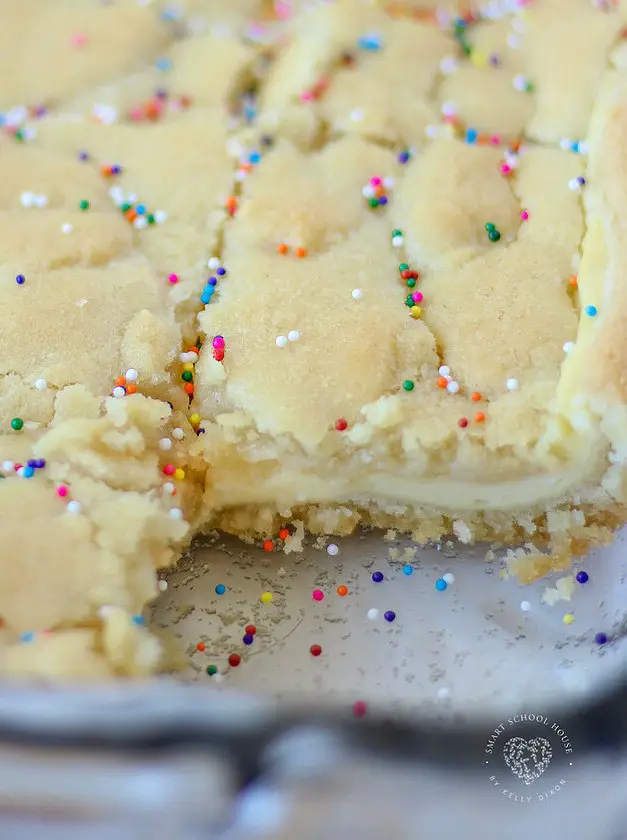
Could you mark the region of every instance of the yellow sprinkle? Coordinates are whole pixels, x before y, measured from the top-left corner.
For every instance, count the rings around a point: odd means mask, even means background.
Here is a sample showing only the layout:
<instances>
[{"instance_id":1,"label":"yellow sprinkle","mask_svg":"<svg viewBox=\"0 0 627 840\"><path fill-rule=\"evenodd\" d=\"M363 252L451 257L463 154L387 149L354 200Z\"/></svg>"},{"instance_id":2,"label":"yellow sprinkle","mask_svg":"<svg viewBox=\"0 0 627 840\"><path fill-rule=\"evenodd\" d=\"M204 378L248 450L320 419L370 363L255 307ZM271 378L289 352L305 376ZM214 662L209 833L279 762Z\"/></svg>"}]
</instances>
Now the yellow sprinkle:
<instances>
[{"instance_id":1,"label":"yellow sprinkle","mask_svg":"<svg viewBox=\"0 0 627 840\"><path fill-rule=\"evenodd\" d=\"M180 481L184 479L185 477L185 471L181 468L176 468L174 474L173 474L175 479Z\"/></svg>"},{"instance_id":2,"label":"yellow sprinkle","mask_svg":"<svg viewBox=\"0 0 627 840\"><path fill-rule=\"evenodd\" d=\"M487 62L488 60L486 54L475 50L473 50L470 57L472 64L476 67L482 68L487 66Z\"/></svg>"},{"instance_id":3,"label":"yellow sprinkle","mask_svg":"<svg viewBox=\"0 0 627 840\"><path fill-rule=\"evenodd\" d=\"M193 372L194 368L193 364L189 363L184 363L182 367L183 371L186 372Z\"/></svg>"},{"instance_id":4,"label":"yellow sprinkle","mask_svg":"<svg viewBox=\"0 0 627 840\"><path fill-rule=\"evenodd\" d=\"M193 413L190 417L190 422L192 426L198 426L202 420L201 416L197 413Z\"/></svg>"},{"instance_id":5,"label":"yellow sprinkle","mask_svg":"<svg viewBox=\"0 0 627 840\"><path fill-rule=\"evenodd\" d=\"M266 591L261 594L260 599L262 603L269 603L273 600L273 596L271 592Z\"/></svg>"},{"instance_id":6,"label":"yellow sprinkle","mask_svg":"<svg viewBox=\"0 0 627 840\"><path fill-rule=\"evenodd\" d=\"M410 309L410 313L411 317L415 319L419 319L421 317L422 311L421 307L417 306L412 306Z\"/></svg>"},{"instance_id":7,"label":"yellow sprinkle","mask_svg":"<svg viewBox=\"0 0 627 840\"><path fill-rule=\"evenodd\" d=\"M564 622L562 623L569 625L573 623L575 619L574 615L571 613L566 613L563 617L562 621Z\"/></svg>"}]
</instances>

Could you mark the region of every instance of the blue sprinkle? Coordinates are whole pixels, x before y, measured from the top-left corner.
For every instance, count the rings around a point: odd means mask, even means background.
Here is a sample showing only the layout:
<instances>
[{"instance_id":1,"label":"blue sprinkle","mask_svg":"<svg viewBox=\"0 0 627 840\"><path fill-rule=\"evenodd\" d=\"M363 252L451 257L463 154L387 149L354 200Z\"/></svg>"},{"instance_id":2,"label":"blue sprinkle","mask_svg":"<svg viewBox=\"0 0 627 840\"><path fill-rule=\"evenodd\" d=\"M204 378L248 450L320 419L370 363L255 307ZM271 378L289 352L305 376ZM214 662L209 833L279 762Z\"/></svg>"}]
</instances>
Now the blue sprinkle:
<instances>
[{"instance_id":1,"label":"blue sprinkle","mask_svg":"<svg viewBox=\"0 0 627 840\"><path fill-rule=\"evenodd\" d=\"M34 476L35 472L35 468L31 466L26 466L23 470L23 477L26 478L31 478Z\"/></svg>"},{"instance_id":2,"label":"blue sprinkle","mask_svg":"<svg viewBox=\"0 0 627 840\"><path fill-rule=\"evenodd\" d=\"M226 273L226 269L222 268L224 267L219 267L216 273L220 276L224 276Z\"/></svg>"},{"instance_id":3,"label":"blue sprinkle","mask_svg":"<svg viewBox=\"0 0 627 840\"><path fill-rule=\"evenodd\" d=\"M571 151L577 153L579 152L579 142L576 141L571 144Z\"/></svg>"},{"instance_id":4,"label":"blue sprinkle","mask_svg":"<svg viewBox=\"0 0 627 840\"><path fill-rule=\"evenodd\" d=\"M217 595L221 595L225 594L226 588L224 584L219 584L215 586L215 591Z\"/></svg>"},{"instance_id":5,"label":"blue sprinkle","mask_svg":"<svg viewBox=\"0 0 627 840\"><path fill-rule=\"evenodd\" d=\"M19 273L16 277L16 282L18 285L22 285L25 283L26 279L24 275L20 274Z\"/></svg>"},{"instance_id":6,"label":"blue sprinkle","mask_svg":"<svg viewBox=\"0 0 627 840\"><path fill-rule=\"evenodd\" d=\"M4 114L0 113L0 127L5 125L5 118Z\"/></svg>"},{"instance_id":7,"label":"blue sprinkle","mask_svg":"<svg viewBox=\"0 0 627 840\"><path fill-rule=\"evenodd\" d=\"M211 298L212 297L204 292L200 295L200 300L202 304L207 305L210 303Z\"/></svg>"},{"instance_id":8,"label":"blue sprinkle","mask_svg":"<svg viewBox=\"0 0 627 840\"><path fill-rule=\"evenodd\" d=\"M447 584L445 580L441 578L436 580L435 585L436 590L441 591L443 591L447 589Z\"/></svg>"},{"instance_id":9,"label":"blue sprinkle","mask_svg":"<svg viewBox=\"0 0 627 840\"><path fill-rule=\"evenodd\" d=\"M146 212L146 208L143 204L140 204L136 205L135 210L136 211L138 215L142 215Z\"/></svg>"},{"instance_id":10,"label":"blue sprinkle","mask_svg":"<svg viewBox=\"0 0 627 840\"><path fill-rule=\"evenodd\" d=\"M20 639L21 642L26 643L33 641L35 635L34 632L29 631L21 634Z\"/></svg>"},{"instance_id":11,"label":"blue sprinkle","mask_svg":"<svg viewBox=\"0 0 627 840\"><path fill-rule=\"evenodd\" d=\"M368 34L358 38L358 46L362 49L369 51L377 51L381 49L382 45L382 41L380 36L376 34Z\"/></svg>"},{"instance_id":12,"label":"blue sprinkle","mask_svg":"<svg viewBox=\"0 0 627 840\"><path fill-rule=\"evenodd\" d=\"M252 164L258 164L261 159L261 154L257 151L252 151L249 156L249 162Z\"/></svg>"},{"instance_id":13,"label":"blue sprinkle","mask_svg":"<svg viewBox=\"0 0 627 840\"><path fill-rule=\"evenodd\" d=\"M587 315L591 317L595 317L598 313L598 312L597 308L593 305L587 305L584 310Z\"/></svg>"},{"instance_id":14,"label":"blue sprinkle","mask_svg":"<svg viewBox=\"0 0 627 840\"><path fill-rule=\"evenodd\" d=\"M133 623L137 625L143 625L145 624L145 620L143 616L139 615L134 615L132 618Z\"/></svg>"},{"instance_id":15,"label":"blue sprinkle","mask_svg":"<svg viewBox=\"0 0 627 840\"><path fill-rule=\"evenodd\" d=\"M156 68L161 71L166 71L171 68L171 63L170 59L166 58L158 58L155 63Z\"/></svg>"},{"instance_id":16,"label":"blue sprinkle","mask_svg":"<svg viewBox=\"0 0 627 840\"><path fill-rule=\"evenodd\" d=\"M41 458L37 459L36 460L35 468L42 469L46 466L46 462L45 459Z\"/></svg>"},{"instance_id":17,"label":"blue sprinkle","mask_svg":"<svg viewBox=\"0 0 627 840\"><path fill-rule=\"evenodd\" d=\"M466 133L466 143L472 144L476 142L478 136L478 132L474 129L468 129Z\"/></svg>"},{"instance_id":18,"label":"blue sprinkle","mask_svg":"<svg viewBox=\"0 0 627 840\"><path fill-rule=\"evenodd\" d=\"M248 105L244 107L244 116L248 122L252 122L257 114L257 108Z\"/></svg>"},{"instance_id":19,"label":"blue sprinkle","mask_svg":"<svg viewBox=\"0 0 627 840\"><path fill-rule=\"evenodd\" d=\"M413 573L413 568L410 564L406 564L403 568L403 574L407 576L411 576Z\"/></svg>"}]
</instances>

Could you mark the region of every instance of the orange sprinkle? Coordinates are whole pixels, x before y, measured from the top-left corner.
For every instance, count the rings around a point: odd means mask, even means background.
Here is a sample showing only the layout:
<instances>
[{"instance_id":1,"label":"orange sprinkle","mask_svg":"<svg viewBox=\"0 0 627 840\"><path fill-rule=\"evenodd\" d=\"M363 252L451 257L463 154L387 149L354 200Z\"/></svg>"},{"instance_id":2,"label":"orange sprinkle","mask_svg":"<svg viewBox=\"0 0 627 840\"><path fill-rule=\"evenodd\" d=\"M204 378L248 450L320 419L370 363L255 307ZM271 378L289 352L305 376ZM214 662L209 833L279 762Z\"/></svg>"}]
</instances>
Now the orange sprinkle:
<instances>
[{"instance_id":1,"label":"orange sprinkle","mask_svg":"<svg viewBox=\"0 0 627 840\"><path fill-rule=\"evenodd\" d=\"M578 287L578 276L579 275L575 274L570 277L568 282L571 287L576 288Z\"/></svg>"},{"instance_id":2,"label":"orange sprinkle","mask_svg":"<svg viewBox=\"0 0 627 840\"><path fill-rule=\"evenodd\" d=\"M191 346L187 352L193 352L197 354L199 354L199 348L195 346Z\"/></svg>"},{"instance_id":3,"label":"orange sprinkle","mask_svg":"<svg viewBox=\"0 0 627 840\"><path fill-rule=\"evenodd\" d=\"M118 376L115 381L116 386L121 387L127 386L126 385L126 378L123 376Z\"/></svg>"},{"instance_id":4,"label":"orange sprinkle","mask_svg":"<svg viewBox=\"0 0 627 840\"><path fill-rule=\"evenodd\" d=\"M272 540L265 540L263 544L263 550L266 552L272 552L274 547Z\"/></svg>"},{"instance_id":5,"label":"orange sprinkle","mask_svg":"<svg viewBox=\"0 0 627 840\"><path fill-rule=\"evenodd\" d=\"M296 257L301 258L303 258L307 256L307 251L304 247L300 247L295 249L295 253Z\"/></svg>"},{"instance_id":6,"label":"orange sprinkle","mask_svg":"<svg viewBox=\"0 0 627 840\"><path fill-rule=\"evenodd\" d=\"M132 223L137 217L138 215L136 211L132 208L130 209L124 213L125 217L128 221Z\"/></svg>"},{"instance_id":7,"label":"orange sprinkle","mask_svg":"<svg viewBox=\"0 0 627 840\"><path fill-rule=\"evenodd\" d=\"M485 414L480 411L475 414L475 420L477 423L481 423L485 421Z\"/></svg>"},{"instance_id":8,"label":"orange sprinkle","mask_svg":"<svg viewBox=\"0 0 627 840\"><path fill-rule=\"evenodd\" d=\"M194 391L194 384L191 382L186 382L184 386L184 390L189 396L193 395Z\"/></svg>"},{"instance_id":9,"label":"orange sprinkle","mask_svg":"<svg viewBox=\"0 0 627 840\"><path fill-rule=\"evenodd\" d=\"M284 528L280 530L278 535L281 540L285 541L289 536L289 530L285 528Z\"/></svg>"},{"instance_id":10,"label":"orange sprinkle","mask_svg":"<svg viewBox=\"0 0 627 840\"><path fill-rule=\"evenodd\" d=\"M447 387L448 381L445 377L441 376L439 376L437 382L439 388L443 388L443 389Z\"/></svg>"},{"instance_id":11,"label":"orange sprinkle","mask_svg":"<svg viewBox=\"0 0 627 840\"><path fill-rule=\"evenodd\" d=\"M102 176L110 176L112 173L112 167L108 165L102 165L100 168L100 172Z\"/></svg>"},{"instance_id":12,"label":"orange sprinkle","mask_svg":"<svg viewBox=\"0 0 627 840\"><path fill-rule=\"evenodd\" d=\"M278 253L283 255L287 253L289 249L287 245L284 243L280 243L277 247L277 251Z\"/></svg>"},{"instance_id":13,"label":"orange sprinkle","mask_svg":"<svg viewBox=\"0 0 627 840\"><path fill-rule=\"evenodd\" d=\"M471 395L471 399L476 402L481 400L482 399L482 395L478 392L473 392Z\"/></svg>"},{"instance_id":14,"label":"orange sprinkle","mask_svg":"<svg viewBox=\"0 0 627 840\"><path fill-rule=\"evenodd\" d=\"M340 597L344 597L348 594L348 590L346 586L345 585L341 585L337 587L337 593Z\"/></svg>"},{"instance_id":15,"label":"orange sprinkle","mask_svg":"<svg viewBox=\"0 0 627 840\"><path fill-rule=\"evenodd\" d=\"M133 394L137 392L137 386L134 384L130 384L126 386L126 393L129 394Z\"/></svg>"},{"instance_id":16,"label":"orange sprinkle","mask_svg":"<svg viewBox=\"0 0 627 840\"><path fill-rule=\"evenodd\" d=\"M200 642L196 644L196 649L201 652L205 650L205 645L203 642Z\"/></svg>"}]
</instances>

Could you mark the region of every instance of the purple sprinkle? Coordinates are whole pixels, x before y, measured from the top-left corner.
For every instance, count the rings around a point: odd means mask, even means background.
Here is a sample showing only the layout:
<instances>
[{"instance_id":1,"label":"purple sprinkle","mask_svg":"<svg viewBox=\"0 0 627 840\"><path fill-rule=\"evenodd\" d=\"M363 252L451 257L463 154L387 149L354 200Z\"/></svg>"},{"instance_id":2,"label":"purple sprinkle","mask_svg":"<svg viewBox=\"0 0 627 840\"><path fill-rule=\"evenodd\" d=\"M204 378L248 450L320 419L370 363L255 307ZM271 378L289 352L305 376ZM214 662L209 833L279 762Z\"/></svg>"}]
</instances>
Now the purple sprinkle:
<instances>
[{"instance_id":1,"label":"purple sprinkle","mask_svg":"<svg viewBox=\"0 0 627 840\"><path fill-rule=\"evenodd\" d=\"M224 276L226 273L226 269L222 268L224 267L219 267L216 273L220 276Z\"/></svg>"},{"instance_id":2,"label":"purple sprinkle","mask_svg":"<svg viewBox=\"0 0 627 840\"><path fill-rule=\"evenodd\" d=\"M595 636L595 642L599 645L604 645L608 640L608 639L607 635L603 632L598 632Z\"/></svg>"},{"instance_id":3,"label":"purple sprinkle","mask_svg":"<svg viewBox=\"0 0 627 840\"><path fill-rule=\"evenodd\" d=\"M386 196L381 196L378 200L379 205L382 206L386 205L388 202L388 200Z\"/></svg>"},{"instance_id":4,"label":"purple sprinkle","mask_svg":"<svg viewBox=\"0 0 627 840\"><path fill-rule=\"evenodd\" d=\"M18 274L16 277L16 283L19 285L23 285L26 281L26 277L22 274Z\"/></svg>"},{"instance_id":5,"label":"purple sprinkle","mask_svg":"<svg viewBox=\"0 0 627 840\"><path fill-rule=\"evenodd\" d=\"M252 645L254 640L254 636L250 633L246 633L243 637L242 642L246 645Z\"/></svg>"},{"instance_id":6,"label":"purple sprinkle","mask_svg":"<svg viewBox=\"0 0 627 840\"><path fill-rule=\"evenodd\" d=\"M589 575L583 570L582 570L577 573L576 578L577 582L581 584L585 584L589 579Z\"/></svg>"},{"instance_id":7,"label":"purple sprinkle","mask_svg":"<svg viewBox=\"0 0 627 840\"><path fill-rule=\"evenodd\" d=\"M490 65L494 67L498 66L500 63L500 59L498 55L494 54L492 54L489 58Z\"/></svg>"},{"instance_id":8,"label":"purple sprinkle","mask_svg":"<svg viewBox=\"0 0 627 840\"><path fill-rule=\"evenodd\" d=\"M410 155L408 151L401 151L403 152L399 153L398 158L397 158L399 163L404 164L408 162Z\"/></svg>"},{"instance_id":9,"label":"purple sprinkle","mask_svg":"<svg viewBox=\"0 0 627 840\"><path fill-rule=\"evenodd\" d=\"M396 615L394 611L389 610L384 613L384 619L390 623L394 621L396 617Z\"/></svg>"},{"instance_id":10,"label":"purple sprinkle","mask_svg":"<svg viewBox=\"0 0 627 840\"><path fill-rule=\"evenodd\" d=\"M161 100L165 100L167 97L167 91L164 89L158 89L155 93L156 98Z\"/></svg>"},{"instance_id":11,"label":"purple sprinkle","mask_svg":"<svg viewBox=\"0 0 627 840\"><path fill-rule=\"evenodd\" d=\"M208 283L209 285L214 286L217 284L217 278L215 277L211 277L210 279L209 277Z\"/></svg>"},{"instance_id":12,"label":"purple sprinkle","mask_svg":"<svg viewBox=\"0 0 627 840\"><path fill-rule=\"evenodd\" d=\"M90 156L87 151L82 150L84 151L79 152L78 156L81 161L85 161L89 160Z\"/></svg>"},{"instance_id":13,"label":"purple sprinkle","mask_svg":"<svg viewBox=\"0 0 627 840\"><path fill-rule=\"evenodd\" d=\"M382 582L384 578L383 572L377 571L372 574L372 578L373 582L378 583Z\"/></svg>"}]
</instances>

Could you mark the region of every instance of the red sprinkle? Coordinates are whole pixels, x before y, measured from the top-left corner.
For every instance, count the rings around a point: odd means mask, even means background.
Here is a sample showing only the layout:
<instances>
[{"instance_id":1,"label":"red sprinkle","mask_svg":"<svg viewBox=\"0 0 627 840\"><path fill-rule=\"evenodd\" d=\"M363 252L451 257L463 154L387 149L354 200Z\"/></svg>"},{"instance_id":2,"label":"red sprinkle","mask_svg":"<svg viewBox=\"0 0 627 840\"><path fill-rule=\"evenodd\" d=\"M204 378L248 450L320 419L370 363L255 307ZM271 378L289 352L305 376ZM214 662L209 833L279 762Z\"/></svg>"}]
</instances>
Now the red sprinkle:
<instances>
[{"instance_id":1,"label":"red sprinkle","mask_svg":"<svg viewBox=\"0 0 627 840\"><path fill-rule=\"evenodd\" d=\"M254 636L256 634L257 630L256 626L252 624L250 624L245 627L245 631L246 633Z\"/></svg>"},{"instance_id":2,"label":"red sprinkle","mask_svg":"<svg viewBox=\"0 0 627 840\"><path fill-rule=\"evenodd\" d=\"M315 657L321 656L322 650L321 646L317 644L313 644L310 648L310 653Z\"/></svg>"},{"instance_id":3,"label":"red sprinkle","mask_svg":"<svg viewBox=\"0 0 627 840\"><path fill-rule=\"evenodd\" d=\"M466 428L468 425L468 419L465 417L463 417L458 420L458 426L461 428Z\"/></svg>"},{"instance_id":4,"label":"red sprinkle","mask_svg":"<svg viewBox=\"0 0 627 840\"><path fill-rule=\"evenodd\" d=\"M241 658L239 654L234 653L228 656L228 662L231 667L238 667L241 662Z\"/></svg>"},{"instance_id":5,"label":"red sprinkle","mask_svg":"<svg viewBox=\"0 0 627 840\"><path fill-rule=\"evenodd\" d=\"M364 717L367 711L367 704L362 700L357 700L353 705L353 712L356 717Z\"/></svg>"},{"instance_id":6,"label":"red sprinkle","mask_svg":"<svg viewBox=\"0 0 627 840\"><path fill-rule=\"evenodd\" d=\"M271 540L265 540L263 544L263 550L266 552L272 552L274 547L273 541Z\"/></svg>"},{"instance_id":7,"label":"red sprinkle","mask_svg":"<svg viewBox=\"0 0 627 840\"><path fill-rule=\"evenodd\" d=\"M205 650L205 645L203 642L200 642L196 644L196 649L201 652Z\"/></svg>"},{"instance_id":8,"label":"red sprinkle","mask_svg":"<svg viewBox=\"0 0 627 840\"><path fill-rule=\"evenodd\" d=\"M339 418L335 423L335 427L337 431L342 431L346 430L348 425L347 421L343 418Z\"/></svg>"},{"instance_id":9,"label":"red sprinkle","mask_svg":"<svg viewBox=\"0 0 627 840\"><path fill-rule=\"evenodd\" d=\"M280 530L278 535L280 540L285 541L289 536L289 530L285 528L284 528Z\"/></svg>"},{"instance_id":10,"label":"red sprinkle","mask_svg":"<svg viewBox=\"0 0 627 840\"><path fill-rule=\"evenodd\" d=\"M224 359L225 353L224 349L219 348L214 350L213 355L214 359L220 362Z\"/></svg>"}]
</instances>

